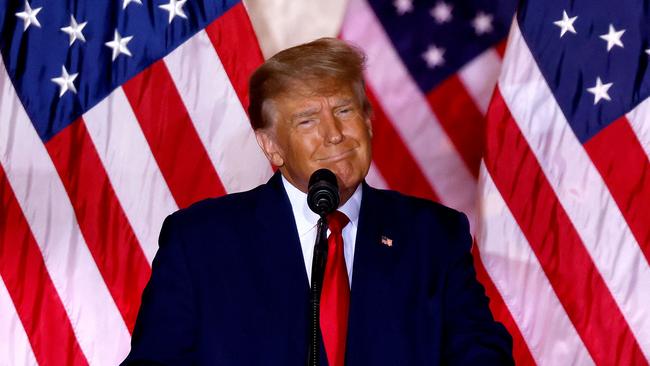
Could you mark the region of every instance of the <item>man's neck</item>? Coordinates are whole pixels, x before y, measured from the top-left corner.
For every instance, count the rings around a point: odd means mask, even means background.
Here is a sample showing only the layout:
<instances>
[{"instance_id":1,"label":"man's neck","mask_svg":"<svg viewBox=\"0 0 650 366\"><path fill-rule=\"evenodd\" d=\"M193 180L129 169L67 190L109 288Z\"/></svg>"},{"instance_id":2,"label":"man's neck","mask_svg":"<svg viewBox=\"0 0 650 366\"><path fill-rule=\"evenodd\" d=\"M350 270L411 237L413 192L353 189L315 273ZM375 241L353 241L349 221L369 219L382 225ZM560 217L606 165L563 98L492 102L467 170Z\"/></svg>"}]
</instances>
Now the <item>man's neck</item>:
<instances>
[{"instance_id":1,"label":"man's neck","mask_svg":"<svg viewBox=\"0 0 650 366\"><path fill-rule=\"evenodd\" d=\"M345 188L339 187L339 197L340 201L339 203L339 207L344 205L352 196L355 192L361 183L358 183L357 185L351 188ZM302 182L300 183L295 181L289 174L285 174L285 172L281 169L280 171L284 180L289 183L294 187L306 194L308 193L308 186L307 182Z\"/></svg>"}]
</instances>

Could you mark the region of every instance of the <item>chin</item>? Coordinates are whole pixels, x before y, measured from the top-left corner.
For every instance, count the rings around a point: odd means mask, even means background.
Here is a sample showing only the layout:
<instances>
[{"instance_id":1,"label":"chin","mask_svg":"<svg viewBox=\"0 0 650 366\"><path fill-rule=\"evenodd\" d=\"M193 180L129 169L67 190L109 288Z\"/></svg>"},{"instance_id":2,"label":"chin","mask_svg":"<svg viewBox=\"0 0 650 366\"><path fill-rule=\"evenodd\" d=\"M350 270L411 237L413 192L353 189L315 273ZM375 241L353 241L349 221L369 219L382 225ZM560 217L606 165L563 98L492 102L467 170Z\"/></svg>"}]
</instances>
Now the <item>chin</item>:
<instances>
[{"instance_id":1,"label":"chin","mask_svg":"<svg viewBox=\"0 0 650 366\"><path fill-rule=\"evenodd\" d=\"M341 189L354 189L359 184L360 184L364 177L364 175L356 169L352 170L348 168L349 169L338 169L334 168L336 169L331 169L337 177L338 182Z\"/></svg>"}]
</instances>

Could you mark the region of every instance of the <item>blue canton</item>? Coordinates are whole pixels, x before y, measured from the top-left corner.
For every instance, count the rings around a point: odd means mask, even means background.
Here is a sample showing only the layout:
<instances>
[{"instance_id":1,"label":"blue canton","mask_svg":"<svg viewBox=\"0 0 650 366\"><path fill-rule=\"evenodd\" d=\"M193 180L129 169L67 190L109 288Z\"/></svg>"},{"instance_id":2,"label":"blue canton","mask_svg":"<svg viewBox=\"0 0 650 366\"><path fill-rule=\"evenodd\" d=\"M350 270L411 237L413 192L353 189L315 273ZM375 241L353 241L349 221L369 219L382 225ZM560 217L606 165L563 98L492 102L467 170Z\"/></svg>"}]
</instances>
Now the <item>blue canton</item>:
<instances>
[{"instance_id":1,"label":"blue canton","mask_svg":"<svg viewBox=\"0 0 650 366\"><path fill-rule=\"evenodd\" d=\"M631 110L650 95L650 71L648 67L650 59L650 11L650 1L636 0L585 0L581 1L557 0L524 1L518 13L518 21L524 37L555 98L579 140L584 143L608 125Z\"/></svg>"},{"instance_id":2,"label":"blue canton","mask_svg":"<svg viewBox=\"0 0 650 366\"><path fill-rule=\"evenodd\" d=\"M440 83L455 73L464 65L483 52L504 40L508 33L514 15L516 0L447 0L443 1L391 0L369 0L370 4L383 26L397 51L414 79L425 94L431 91Z\"/></svg>"},{"instance_id":3,"label":"blue canton","mask_svg":"<svg viewBox=\"0 0 650 366\"><path fill-rule=\"evenodd\" d=\"M57 0L0 0L0 49L5 66L22 102L40 137L45 142L99 102L115 89L153 63L163 57L237 3L238 0L209 1L159 0L97 0L79 1Z\"/></svg>"}]
</instances>

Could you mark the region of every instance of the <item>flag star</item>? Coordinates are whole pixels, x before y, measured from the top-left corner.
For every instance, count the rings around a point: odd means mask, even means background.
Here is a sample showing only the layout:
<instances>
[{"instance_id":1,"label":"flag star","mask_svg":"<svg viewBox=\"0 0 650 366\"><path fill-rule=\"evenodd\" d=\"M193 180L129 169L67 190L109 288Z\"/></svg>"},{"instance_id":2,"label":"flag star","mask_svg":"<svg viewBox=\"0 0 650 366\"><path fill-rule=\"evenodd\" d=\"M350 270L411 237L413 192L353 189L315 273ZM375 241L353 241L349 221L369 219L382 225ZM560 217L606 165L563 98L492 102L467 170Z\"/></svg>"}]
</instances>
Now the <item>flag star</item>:
<instances>
[{"instance_id":1,"label":"flag star","mask_svg":"<svg viewBox=\"0 0 650 366\"><path fill-rule=\"evenodd\" d=\"M586 90L594 95L594 105L596 105L599 101L603 99L609 101L611 101L608 91L614 83L609 83L603 84L600 78L601 77L597 77L596 85Z\"/></svg>"},{"instance_id":2,"label":"flag star","mask_svg":"<svg viewBox=\"0 0 650 366\"><path fill-rule=\"evenodd\" d=\"M64 33L68 34L70 39L69 44L70 46L78 39L83 42L87 41L86 40L82 32L84 27L88 24L85 22L78 24L75 18L71 15L70 25L67 27L60 28Z\"/></svg>"},{"instance_id":3,"label":"flag star","mask_svg":"<svg viewBox=\"0 0 650 366\"><path fill-rule=\"evenodd\" d=\"M404 15L404 14L412 11L413 9L413 4L412 0L394 0L393 4L395 7L399 15Z\"/></svg>"},{"instance_id":4,"label":"flag star","mask_svg":"<svg viewBox=\"0 0 650 366\"><path fill-rule=\"evenodd\" d=\"M493 30L493 24L492 26L493 19L492 15L481 12L479 12L476 17L472 21L472 25L474 28L477 35L481 35L489 33Z\"/></svg>"},{"instance_id":5,"label":"flag star","mask_svg":"<svg viewBox=\"0 0 650 366\"><path fill-rule=\"evenodd\" d=\"M124 54L128 56L132 56L132 55L127 47L128 42L134 37L132 36L122 37L115 29L113 41L107 42L104 44L112 49L112 60L114 61L120 54Z\"/></svg>"},{"instance_id":6,"label":"flag star","mask_svg":"<svg viewBox=\"0 0 650 366\"><path fill-rule=\"evenodd\" d=\"M561 38L568 32L570 32L574 34L577 34L573 24L579 16L575 16L570 18L569 17L566 11L563 11L563 15L562 19L554 22L553 24L561 28L561 33L560 38Z\"/></svg>"},{"instance_id":7,"label":"flag star","mask_svg":"<svg viewBox=\"0 0 650 366\"><path fill-rule=\"evenodd\" d=\"M650 49L648 49L646 50L645 51L649 56L650 54Z\"/></svg>"},{"instance_id":8,"label":"flag star","mask_svg":"<svg viewBox=\"0 0 650 366\"><path fill-rule=\"evenodd\" d=\"M59 97L63 96L68 90L76 94L77 92L74 82L78 75L78 73L73 73L75 74L70 75L64 66L62 66L62 72L61 76L52 79L50 80L60 87Z\"/></svg>"},{"instance_id":9,"label":"flag star","mask_svg":"<svg viewBox=\"0 0 650 366\"><path fill-rule=\"evenodd\" d=\"M15 13L16 16L22 20L23 20L24 30L25 32L29 27L29 26L33 24L37 27L41 28L41 25L37 18L37 14L42 10L42 6L35 9L32 9L28 1L26 0L24 10L21 12Z\"/></svg>"},{"instance_id":10,"label":"flag star","mask_svg":"<svg viewBox=\"0 0 650 366\"><path fill-rule=\"evenodd\" d=\"M444 58L445 49L432 45L428 47L426 52L422 54L423 59L425 60L429 68L433 68L444 65L445 61Z\"/></svg>"},{"instance_id":11,"label":"flag star","mask_svg":"<svg viewBox=\"0 0 650 366\"><path fill-rule=\"evenodd\" d=\"M625 31L625 30L616 31L614 27L610 23L608 33L600 36L601 39L607 41L607 50L610 51L614 46L618 46L622 48L624 47L621 38Z\"/></svg>"},{"instance_id":12,"label":"flag star","mask_svg":"<svg viewBox=\"0 0 650 366\"><path fill-rule=\"evenodd\" d=\"M123 0L123 9L124 9L132 2L137 4L142 5L142 4L141 0Z\"/></svg>"},{"instance_id":13,"label":"flag star","mask_svg":"<svg viewBox=\"0 0 650 366\"><path fill-rule=\"evenodd\" d=\"M163 9L169 12L169 24L176 16L180 16L181 18L188 19L182 8L188 0L169 0L169 4L160 5L159 8Z\"/></svg>"},{"instance_id":14,"label":"flag star","mask_svg":"<svg viewBox=\"0 0 650 366\"><path fill-rule=\"evenodd\" d=\"M436 4L430 11L431 16L435 19L436 23L443 24L452 20L452 13L453 7L446 3L441 1Z\"/></svg>"}]
</instances>

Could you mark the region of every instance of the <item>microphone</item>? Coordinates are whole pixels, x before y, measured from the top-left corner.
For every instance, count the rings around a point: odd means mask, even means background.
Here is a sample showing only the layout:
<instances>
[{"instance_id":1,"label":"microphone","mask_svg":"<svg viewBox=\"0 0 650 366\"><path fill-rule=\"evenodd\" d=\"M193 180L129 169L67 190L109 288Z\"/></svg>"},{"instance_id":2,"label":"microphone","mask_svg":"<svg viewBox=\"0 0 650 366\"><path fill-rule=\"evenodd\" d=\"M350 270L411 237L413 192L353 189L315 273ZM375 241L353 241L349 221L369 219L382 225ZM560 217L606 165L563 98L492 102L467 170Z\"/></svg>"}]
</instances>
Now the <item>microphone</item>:
<instances>
[{"instance_id":1,"label":"microphone","mask_svg":"<svg viewBox=\"0 0 650 366\"><path fill-rule=\"evenodd\" d=\"M327 259L327 239L326 235L328 227L327 219L327 215L331 213L337 209L340 201L337 179L334 173L327 169L319 169L312 174L309 180L308 187L307 201L309 208L320 216L317 225L317 231L312 262L312 270L310 294L311 312L311 335L309 345L307 364L309 366L320 366L320 347L321 339L319 323L320 296Z\"/></svg>"},{"instance_id":2,"label":"microphone","mask_svg":"<svg viewBox=\"0 0 650 366\"><path fill-rule=\"evenodd\" d=\"M322 217L324 217L336 210L338 207L340 199L337 180L335 174L329 170L324 168L316 171L312 174L309 180L307 201L310 209Z\"/></svg>"}]
</instances>

